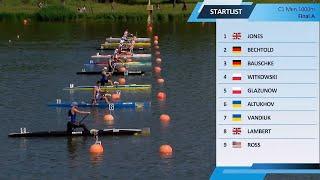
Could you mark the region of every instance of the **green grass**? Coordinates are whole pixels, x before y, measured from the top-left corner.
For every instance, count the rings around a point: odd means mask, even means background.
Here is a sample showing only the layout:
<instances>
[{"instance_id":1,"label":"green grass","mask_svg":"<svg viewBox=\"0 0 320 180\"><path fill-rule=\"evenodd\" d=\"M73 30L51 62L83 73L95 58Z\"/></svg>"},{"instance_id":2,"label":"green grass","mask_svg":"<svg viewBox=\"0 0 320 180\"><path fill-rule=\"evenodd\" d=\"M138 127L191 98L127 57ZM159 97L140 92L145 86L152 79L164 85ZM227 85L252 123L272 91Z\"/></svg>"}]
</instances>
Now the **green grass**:
<instances>
[{"instance_id":1,"label":"green grass","mask_svg":"<svg viewBox=\"0 0 320 180\"><path fill-rule=\"evenodd\" d=\"M35 16L37 20L44 21L63 21L77 19L77 14L73 11L66 7L61 5L53 5L51 6L50 6L43 8L36 12Z\"/></svg>"},{"instance_id":2,"label":"green grass","mask_svg":"<svg viewBox=\"0 0 320 180\"><path fill-rule=\"evenodd\" d=\"M148 2L148 0L117 0L118 3L135 5L138 4L147 4ZM154 4L159 3L164 4L173 3L169 0L151 0L151 3ZM200 1L196 0L176 0L177 3L180 3L184 1L187 3L196 3Z\"/></svg>"},{"instance_id":3,"label":"green grass","mask_svg":"<svg viewBox=\"0 0 320 180\"><path fill-rule=\"evenodd\" d=\"M81 19L100 19L112 21L146 21L148 14L146 10L146 5L138 4L140 5L115 4L113 11L111 8L111 4L107 3L102 4L100 3L85 3L81 1L67 1L66 5L62 6L59 2L53 2L46 7L41 9L37 7L35 3L23 4L18 4L13 0L13 2L9 2L5 1L0 6L0 20L8 20L29 18L34 19L41 21L63 21ZM190 14L195 5L196 4L188 4L188 11L182 11L182 4L177 4L175 8L172 7L172 4L160 4L160 10L154 10L153 16L155 21L166 21L174 19L175 17L179 18L183 17L187 18ZM87 12L85 13L81 13L77 12L77 8L82 6L86 6Z\"/></svg>"},{"instance_id":4,"label":"green grass","mask_svg":"<svg viewBox=\"0 0 320 180\"><path fill-rule=\"evenodd\" d=\"M110 3L95 3L90 0L85 1L81 0L66 0L65 6L61 6L61 0L42 0L49 5L45 8L41 9L37 7L37 2L40 0L0 0L0 20L19 20L27 18L34 19L41 21L63 21L87 19L92 19L112 21L146 21L147 17L146 4L147 0L130 0L128 1L139 3L134 5L116 3L112 11ZM188 10L186 11L182 11L182 4L177 4L175 8L173 8L172 4L166 3L169 0L152 0L152 3L160 2L160 10L154 10L153 19L156 22L170 21L176 19L186 20L189 16L195 5L196 0L184 0L187 2ZM254 0L255 3L283 3L312 2L312 0ZM87 12L85 13L78 13L76 8L86 6ZM123 0L124 2L128 0Z\"/></svg>"},{"instance_id":5,"label":"green grass","mask_svg":"<svg viewBox=\"0 0 320 180\"><path fill-rule=\"evenodd\" d=\"M284 4L289 3L313 3L313 1L311 0L255 0L251 1L249 0L245 0L243 1L258 3L280 3ZM319 3L320 1L318 0L315 1Z\"/></svg>"}]
</instances>

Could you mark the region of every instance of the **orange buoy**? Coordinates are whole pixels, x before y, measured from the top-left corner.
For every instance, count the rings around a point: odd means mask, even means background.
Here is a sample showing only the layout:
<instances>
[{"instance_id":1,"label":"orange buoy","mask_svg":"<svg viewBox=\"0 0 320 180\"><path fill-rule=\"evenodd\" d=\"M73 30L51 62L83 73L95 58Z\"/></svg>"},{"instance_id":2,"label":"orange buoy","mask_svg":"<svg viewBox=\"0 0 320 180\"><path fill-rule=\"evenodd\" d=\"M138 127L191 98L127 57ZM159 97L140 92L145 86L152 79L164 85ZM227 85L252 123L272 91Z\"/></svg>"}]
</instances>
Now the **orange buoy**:
<instances>
[{"instance_id":1,"label":"orange buoy","mask_svg":"<svg viewBox=\"0 0 320 180\"><path fill-rule=\"evenodd\" d=\"M156 63L160 64L162 61L162 59L158 57L157 59L156 57Z\"/></svg>"},{"instance_id":2,"label":"orange buoy","mask_svg":"<svg viewBox=\"0 0 320 180\"><path fill-rule=\"evenodd\" d=\"M155 73L160 73L162 69L160 68L162 67L157 66L155 67L154 68Z\"/></svg>"},{"instance_id":3,"label":"orange buoy","mask_svg":"<svg viewBox=\"0 0 320 180\"><path fill-rule=\"evenodd\" d=\"M104 149L102 145L100 144L102 143L96 143L90 146L90 153L98 154L103 153Z\"/></svg>"},{"instance_id":4,"label":"orange buoy","mask_svg":"<svg viewBox=\"0 0 320 180\"><path fill-rule=\"evenodd\" d=\"M106 125L110 126L114 125L114 121L105 121Z\"/></svg>"},{"instance_id":5,"label":"orange buoy","mask_svg":"<svg viewBox=\"0 0 320 180\"><path fill-rule=\"evenodd\" d=\"M107 114L104 116L104 120L107 121L113 121L114 119L114 118L111 114Z\"/></svg>"},{"instance_id":6,"label":"orange buoy","mask_svg":"<svg viewBox=\"0 0 320 180\"><path fill-rule=\"evenodd\" d=\"M157 81L158 84L163 84L164 83L164 79L162 78L158 78Z\"/></svg>"},{"instance_id":7,"label":"orange buoy","mask_svg":"<svg viewBox=\"0 0 320 180\"><path fill-rule=\"evenodd\" d=\"M156 34L154 37L154 40L158 41L159 39L159 38Z\"/></svg>"},{"instance_id":8,"label":"orange buoy","mask_svg":"<svg viewBox=\"0 0 320 180\"><path fill-rule=\"evenodd\" d=\"M112 94L111 97L113 101L120 100L120 94L116 93L114 94Z\"/></svg>"},{"instance_id":9,"label":"orange buoy","mask_svg":"<svg viewBox=\"0 0 320 180\"><path fill-rule=\"evenodd\" d=\"M163 122L167 122L171 120L170 116L166 114L162 114L160 117L160 120Z\"/></svg>"},{"instance_id":10,"label":"orange buoy","mask_svg":"<svg viewBox=\"0 0 320 180\"><path fill-rule=\"evenodd\" d=\"M157 94L157 98L160 100L165 100L166 98L166 94L164 92L160 92Z\"/></svg>"},{"instance_id":11,"label":"orange buoy","mask_svg":"<svg viewBox=\"0 0 320 180\"><path fill-rule=\"evenodd\" d=\"M126 83L126 79L122 77L118 79L118 81L120 85L124 85Z\"/></svg>"},{"instance_id":12,"label":"orange buoy","mask_svg":"<svg viewBox=\"0 0 320 180\"><path fill-rule=\"evenodd\" d=\"M159 42L156 40L154 40L154 45L158 45Z\"/></svg>"},{"instance_id":13,"label":"orange buoy","mask_svg":"<svg viewBox=\"0 0 320 180\"><path fill-rule=\"evenodd\" d=\"M173 152L173 150L171 146L167 144L163 145L161 145L159 149L160 154L164 156L171 156Z\"/></svg>"},{"instance_id":14,"label":"orange buoy","mask_svg":"<svg viewBox=\"0 0 320 180\"><path fill-rule=\"evenodd\" d=\"M117 70L119 70L119 72L125 72L126 70L126 68L125 67L121 67Z\"/></svg>"}]
</instances>

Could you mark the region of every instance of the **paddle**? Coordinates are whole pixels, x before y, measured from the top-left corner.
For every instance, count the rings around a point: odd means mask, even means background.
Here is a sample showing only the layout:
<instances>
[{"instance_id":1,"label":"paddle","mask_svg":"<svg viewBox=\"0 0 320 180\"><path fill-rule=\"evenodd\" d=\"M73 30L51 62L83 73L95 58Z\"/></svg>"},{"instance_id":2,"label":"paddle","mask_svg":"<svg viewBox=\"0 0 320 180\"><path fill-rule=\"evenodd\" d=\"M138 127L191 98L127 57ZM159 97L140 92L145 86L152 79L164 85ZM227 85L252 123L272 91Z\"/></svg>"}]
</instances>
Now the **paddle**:
<instances>
[{"instance_id":1,"label":"paddle","mask_svg":"<svg viewBox=\"0 0 320 180\"><path fill-rule=\"evenodd\" d=\"M81 123L81 122L85 120L89 115L89 114L85 115L79 122L80 125Z\"/></svg>"}]
</instances>

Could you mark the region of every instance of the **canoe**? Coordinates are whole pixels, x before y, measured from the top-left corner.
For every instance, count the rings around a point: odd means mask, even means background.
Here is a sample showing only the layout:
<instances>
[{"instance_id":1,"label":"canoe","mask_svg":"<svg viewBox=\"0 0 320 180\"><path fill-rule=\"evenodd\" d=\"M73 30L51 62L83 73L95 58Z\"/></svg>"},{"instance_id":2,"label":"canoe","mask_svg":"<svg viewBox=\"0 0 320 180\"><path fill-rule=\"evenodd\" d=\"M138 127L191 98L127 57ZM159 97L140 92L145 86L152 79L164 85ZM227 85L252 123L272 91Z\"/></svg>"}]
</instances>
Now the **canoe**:
<instances>
[{"instance_id":1,"label":"canoe","mask_svg":"<svg viewBox=\"0 0 320 180\"><path fill-rule=\"evenodd\" d=\"M111 75L117 76L121 75L124 76L131 75L129 76L140 75L144 75L145 72L143 71L127 71L125 72L113 72L113 74ZM101 73L101 71L82 71L80 72L76 72L77 75L100 75Z\"/></svg>"},{"instance_id":2,"label":"canoe","mask_svg":"<svg viewBox=\"0 0 320 180\"><path fill-rule=\"evenodd\" d=\"M151 85L144 85L131 84L127 85L121 85L105 86L101 86L101 90L121 90L128 91L133 90L131 91L144 90L149 90L151 89ZM62 90L91 90L91 92L94 88L94 86L72 86L70 87L65 88Z\"/></svg>"},{"instance_id":3,"label":"canoe","mask_svg":"<svg viewBox=\"0 0 320 180\"><path fill-rule=\"evenodd\" d=\"M146 66L150 66L153 64L150 62L138 62L134 61L136 62L124 62L123 64L121 63L115 63L116 66L121 66L123 65L127 67L137 67ZM107 66L108 64L108 62L99 62L89 61L89 63L86 63L83 65L88 66L95 66L93 65L100 66Z\"/></svg>"},{"instance_id":4,"label":"canoe","mask_svg":"<svg viewBox=\"0 0 320 180\"><path fill-rule=\"evenodd\" d=\"M141 52L142 51L150 51L150 47L148 48L139 47L135 47L132 49L136 52L137 51ZM100 47L95 50L97 50L101 51L106 50L115 50L115 48L109 47L101 47L100 45ZM122 50L126 51L130 51L130 48L128 47L123 47Z\"/></svg>"},{"instance_id":5,"label":"canoe","mask_svg":"<svg viewBox=\"0 0 320 180\"><path fill-rule=\"evenodd\" d=\"M132 129L116 129L118 128L106 129L98 130L94 129L90 130L90 132L79 131L75 131L70 133L66 131L47 131L31 132L27 132L25 128L21 128L19 133L11 133L7 135L10 137L69 137L90 136L96 136L94 135L102 136L122 136L139 135L146 136L150 135L150 128Z\"/></svg>"},{"instance_id":6,"label":"canoe","mask_svg":"<svg viewBox=\"0 0 320 180\"><path fill-rule=\"evenodd\" d=\"M122 54L118 57L123 58L151 58L151 54L131 54L133 55L127 54ZM111 58L113 55L108 54L104 55L99 55L95 54L97 55L92 55L91 58L94 58L107 59Z\"/></svg>"},{"instance_id":7,"label":"canoe","mask_svg":"<svg viewBox=\"0 0 320 180\"><path fill-rule=\"evenodd\" d=\"M84 102L80 102L79 104L78 102L78 107L86 108L90 107L90 108L94 107L101 108L108 108L112 110L115 109L131 109L148 108L151 106L151 102L118 102L110 103L100 102L94 105L92 103ZM46 104L50 107L69 108L71 107L72 102L63 102L60 100L55 101L57 102L53 102Z\"/></svg>"},{"instance_id":8,"label":"canoe","mask_svg":"<svg viewBox=\"0 0 320 180\"><path fill-rule=\"evenodd\" d=\"M151 47L151 43L149 42L142 42L138 43L135 43L133 47L133 49L147 49ZM119 43L112 43L106 42L103 44L101 44L100 49L114 49L119 47ZM132 45L129 43L124 43L123 46L124 49L130 49L128 48Z\"/></svg>"},{"instance_id":9,"label":"canoe","mask_svg":"<svg viewBox=\"0 0 320 180\"><path fill-rule=\"evenodd\" d=\"M107 38L106 37L106 42L115 42L119 43L121 39L122 38L118 38L111 37ZM152 40L149 38L136 38L136 42L138 43L139 42L149 42ZM130 38L129 40L131 40Z\"/></svg>"}]
</instances>

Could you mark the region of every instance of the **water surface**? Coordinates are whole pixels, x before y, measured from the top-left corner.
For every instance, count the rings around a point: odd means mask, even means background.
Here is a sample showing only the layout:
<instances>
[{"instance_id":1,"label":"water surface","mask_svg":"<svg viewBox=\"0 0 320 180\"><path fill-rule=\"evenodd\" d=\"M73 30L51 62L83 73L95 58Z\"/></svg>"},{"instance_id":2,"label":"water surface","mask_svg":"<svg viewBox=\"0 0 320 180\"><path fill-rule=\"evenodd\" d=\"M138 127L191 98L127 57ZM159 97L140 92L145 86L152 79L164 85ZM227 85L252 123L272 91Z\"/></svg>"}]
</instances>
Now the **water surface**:
<instances>
[{"instance_id":1,"label":"water surface","mask_svg":"<svg viewBox=\"0 0 320 180\"><path fill-rule=\"evenodd\" d=\"M148 36L145 24L115 24L100 22L56 23L41 23L31 22L28 26L24 26L20 23L0 23L0 90L1 94L0 107L1 126L0 137L0 179L15 178L39 179L45 177L53 179L61 178L84 179L93 178L100 179L104 178L113 179L207 179L212 171L215 160L214 134L215 130L215 94L214 81L215 77L214 56L214 26L188 25L181 23L155 24L154 31L160 36L160 48L163 61L162 66L163 70L162 75L166 82L164 87L158 86L155 82L155 76L147 67L148 75L141 77L129 77L126 82L133 83L153 84L153 90L149 93L137 92L123 93L123 101L152 101L152 108L137 111L131 110L120 110L113 112L115 118L114 122L105 122L102 117L107 110L101 109L86 109L94 112L84 122L91 128L134 128L151 127L151 137L101 137L105 152L100 156L93 156L88 152L90 145L94 143L94 138L44 138L16 139L8 138L7 134L11 132L18 132L20 127L25 127L30 131L55 130L64 130L67 122L66 109L47 108L46 103L54 101L58 98L65 100L88 101L91 92L71 93L61 90L72 82L76 85L92 85L98 78L94 76L78 76L74 73L80 70L106 36L120 36L123 30L127 28L141 36ZM158 153L159 145L168 143L175 149L172 158L161 158ZM168 100L163 103L158 103L155 95L158 90L164 90L167 94ZM172 119L169 124L162 124L158 119L161 113L168 113ZM17 39L17 34L21 36Z\"/></svg>"}]
</instances>

